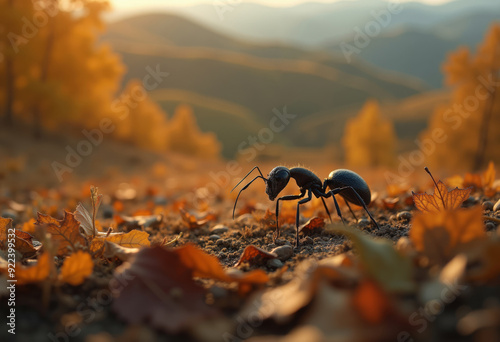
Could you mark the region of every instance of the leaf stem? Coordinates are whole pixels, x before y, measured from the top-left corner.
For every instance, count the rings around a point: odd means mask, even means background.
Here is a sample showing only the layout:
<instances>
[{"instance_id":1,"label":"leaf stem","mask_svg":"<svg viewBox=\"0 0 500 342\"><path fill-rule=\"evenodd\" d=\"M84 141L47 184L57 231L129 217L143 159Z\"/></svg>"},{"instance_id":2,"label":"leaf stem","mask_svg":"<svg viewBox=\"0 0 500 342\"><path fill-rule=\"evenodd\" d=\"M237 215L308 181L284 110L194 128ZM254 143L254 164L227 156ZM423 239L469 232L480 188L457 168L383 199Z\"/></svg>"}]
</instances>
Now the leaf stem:
<instances>
[{"instance_id":1,"label":"leaf stem","mask_svg":"<svg viewBox=\"0 0 500 342\"><path fill-rule=\"evenodd\" d=\"M433 181L435 185L440 197L443 204L444 209L446 209L446 204L445 204L443 196L433 176L427 166L423 169L429 174Z\"/></svg>"}]
</instances>

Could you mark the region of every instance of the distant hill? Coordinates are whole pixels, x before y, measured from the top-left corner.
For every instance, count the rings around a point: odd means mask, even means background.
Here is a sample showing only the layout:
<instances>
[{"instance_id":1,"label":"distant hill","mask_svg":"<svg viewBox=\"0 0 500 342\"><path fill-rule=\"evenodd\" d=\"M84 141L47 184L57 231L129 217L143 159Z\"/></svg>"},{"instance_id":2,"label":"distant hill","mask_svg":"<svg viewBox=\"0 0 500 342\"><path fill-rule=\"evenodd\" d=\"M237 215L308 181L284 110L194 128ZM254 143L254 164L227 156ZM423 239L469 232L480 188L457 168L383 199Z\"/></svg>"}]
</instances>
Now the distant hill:
<instances>
[{"instance_id":1,"label":"distant hill","mask_svg":"<svg viewBox=\"0 0 500 342\"><path fill-rule=\"evenodd\" d=\"M348 64L345 60L321 51L310 51L290 46L253 44L230 38L181 17L165 14L152 14L129 18L110 25L104 37L122 57L128 69L124 83L133 78L141 79L146 75L145 67L160 65L160 69L171 74L151 94L171 115L173 106L179 103L190 103L195 109L195 113L202 129L214 131L224 144L224 155L233 156L239 144L251 134L255 135L261 128L268 127L274 108L282 109L286 105L289 112L299 116L281 133L277 134L272 142L283 142L299 146L321 146L327 141L341 138L329 136L329 131L308 132L308 137L292 133L299 129L298 123L318 113L324 113L334 119L334 126L342 126L335 121L336 116L346 108L359 108L369 97L388 102L419 94L426 89L422 84L410 78L384 72L360 63Z\"/></svg>"},{"instance_id":2,"label":"distant hill","mask_svg":"<svg viewBox=\"0 0 500 342\"><path fill-rule=\"evenodd\" d=\"M500 23L500 10L499 13L472 13L463 17L436 24L428 29L422 29L406 28L396 29L373 38L368 45L358 54L352 56L381 68L417 77L434 88L439 88L443 86L443 76L441 68L449 53L455 50L460 46L469 46L473 52L483 39L490 25L496 20ZM330 50L336 53L341 53L341 40L330 45ZM343 41L352 45L352 38Z\"/></svg>"}]
</instances>

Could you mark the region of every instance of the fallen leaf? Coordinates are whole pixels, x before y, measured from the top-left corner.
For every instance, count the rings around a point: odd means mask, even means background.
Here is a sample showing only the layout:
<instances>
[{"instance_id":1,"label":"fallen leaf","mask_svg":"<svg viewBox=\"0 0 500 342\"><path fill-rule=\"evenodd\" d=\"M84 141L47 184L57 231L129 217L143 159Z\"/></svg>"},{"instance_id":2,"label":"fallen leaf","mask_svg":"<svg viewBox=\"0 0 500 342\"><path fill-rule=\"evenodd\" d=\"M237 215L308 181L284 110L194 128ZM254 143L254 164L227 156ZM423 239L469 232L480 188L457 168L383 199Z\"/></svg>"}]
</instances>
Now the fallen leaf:
<instances>
[{"instance_id":1,"label":"fallen leaf","mask_svg":"<svg viewBox=\"0 0 500 342\"><path fill-rule=\"evenodd\" d=\"M400 200L399 196L394 198L386 198L382 199L383 207L385 209L389 210L393 210L397 207Z\"/></svg>"},{"instance_id":2,"label":"fallen leaf","mask_svg":"<svg viewBox=\"0 0 500 342\"><path fill-rule=\"evenodd\" d=\"M500 237L493 237L475 244L469 249L466 252L468 260L468 265L466 274L466 278L470 281L485 283L500 279L500 264L498 261L500 258Z\"/></svg>"},{"instance_id":3,"label":"fallen leaf","mask_svg":"<svg viewBox=\"0 0 500 342\"><path fill-rule=\"evenodd\" d=\"M443 211L435 213L416 213L413 218L409 235L410 239L417 250L423 253L427 256L432 263L443 265L453 258L461 246L474 240L482 238L486 235L483 222L482 213L482 208L479 206L469 209L465 209L450 211Z\"/></svg>"},{"instance_id":4,"label":"fallen leaf","mask_svg":"<svg viewBox=\"0 0 500 342\"><path fill-rule=\"evenodd\" d=\"M49 253L44 253L38 256L38 260L36 265L28 267L23 266L19 264L16 264L16 269L15 276L18 285L23 285L31 283L35 283L40 282L48 278L50 273L51 265L50 263L53 262L50 257Z\"/></svg>"},{"instance_id":5,"label":"fallen leaf","mask_svg":"<svg viewBox=\"0 0 500 342\"><path fill-rule=\"evenodd\" d=\"M268 282L269 278L265 272L261 270L255 270L247 273L239 272L235 272L229 273L225 271L216 257L208 254L207 253L191 244L187 244L183 246L175 249L175 251L179 256L183 265L193 271L193 277L208 278L228 282L237 282L239 285L239 293L242 295L250 291L254 285L264 284Z\"/></svg>"},{"instance_id":6,"label":"fallen leaf","mask_svg":"<svg viewBox=\"0 0 500 342\"><path fill-rule=\"evenodd\" d=\"M369 280L363 280L354 291L352 299L354 308L366 322L373 325L380 324L393 309L388 295L375 283Z\"/></svg>"},{"instance_id":7,"label":"fallen leaf","mask_svg":"<svg viewBox=\"0 0 500 342\"><path fill-rule=\"evenodd\" d=\"M98 233L97 229L95 228L95 224L93 221L92 217L85 207L84 207L82 203L79 203L76 208L76 210L74 214L75 215L75 219L80 223L83 230L87 237L95 237Z\"/></svg>"},{"instance_id":8,"label":"fallen leaf","mask_svg":"<svg viewBox=\"0 0 500 342\"><path fill-rule=\"evenodd\" d=\"M35 233L35 228L36 230L35 224L36 220L32 218L30 220L24 223L23 222L22 231L24 231L31 234Z\"/></svg>"},{"instance_id":9,"label":"fallen leaf","mask_svg":"<svg viewBox=\"0 0 500 342\"><path fill-rule=\"evenodd\" d=\"M244 263L248 263L251 265L261 265L265 264L268 260L277 258L277 254L268 252L258 247L252 245L248 245L244 250L238 261L235 266L236 267Z\"/></svg>"},{"instance_id":10,"label":"fallen leaf","mask_svg":"<svg viewBox=\"0 0 500 342\"><path fill-rule=\"evenodd\" d=\"M203 215L201 219L199 219L194 215L191 214L187 211L183 209L180 209L181 216L183 220L187 225L189 229L195 229L200 227L206 224L211 221L214 221L217 217L213 214L209 213L205 215Z\"/></svg>"},{"instance_id":11,"label":"fallen leaf","mask_svg":"<svg viewBox=\"0 0 500 342\"><path fill-rule=\"evenodd\" d=\"M348 229L343 226L332 227L333 232L343 234L352 240L359 254L360 261L370 276L374 278L387 292L412 292L415 288L415 284L413 278L413 269L411 259L398 252L394 247L392 241L378 238L376 239L358 230Z\"/></svg>"},{"instance_id":12,"label":"fallen leaf","mask_svg":"<svg viewBox=\"0 0 500 342\"><path fill-rule=\"evenodd\" d=\"M92 258L89 253L81 251L77 251L65 259L61 268L59 276L59 281L75 286L82 284L85 279L92 273L94 265Z\"/></svg>"},{"instance_id":13,"label":"fallen leaf","mask_svg":"<svg viewBox=\"0 0 500 342\"><path fill-rule=\"evenodd\" d=\"M104 246L103 257L111 259L115 257L122 261L127 261L134 257L140 250L139 248L124 247L112 242L104 240Z\"/></svg>"},{"instance_id":14,"label":"fallen leaf","mask_svg":"<svg viewBox=\"0 0 500 342\"><path fill-rule=\"evenodd\" d=\"M149 235L147 232L139 230L133 230L127 233L113 233L108 236L103 234L101 234L92 240L90 248L91 251L94 252L101 250L103 248L106 241L110 242L115 243L123 247L131 248L150 247Z\"/></svg>"},{"instance_id":15,"label":"fallen leaf","mask_svg":"<svg viewBox=\"0 0 500 342\"><path fill-rule=\"evenodd\" d=\"M46 215L39 213L36 224L37 226L46 225L47 232L51 234L52 239L56 244L58 249L57 251L57 255L64 255L71 251L76 251L79 247L87 245L87 241L80 233L80 223L75 219L74 214L67 211L65 211L63 220L58 220Z\"/></svg>"},{"instance_id":16,"label":"fallen leaf","mask_svg":"<svg viewBox=\"0 0 500 342\"><path fill-rule=\"evenodd\" d=\"M496 173L495 166L493 162L494 161L490 161L487 169L482 175L483 188L492 188L495 181Z\"/></svg>"},{"instance_id":17,"label":"fallen leaf","mask_svg":"<svg viewBox=\"0 0 500 342\"><path fill-rule=\"evenodd\" d=\"M325 221L323 218L319 217L316 217L312 218L299 228L299 232L303 233L305 235L312 235L318 233L320 233L323 229L325 225Z\"/></svg>"},{"instance_id":18,"label":"fallen leaf","mask_svg":"<svg viewBox=\"0 0 500 342\"><path fill-rule=\"evenodd\" d=\"M149 227L154 228L159 226L163 220L163 215L151 215L149 216L115 216L115 220L118 226L125 226L129 230L144 228Z\"/></svg>"},{"instance_id":19,"label":"fallen leaf","mask_svg":"<svg viewBox=\"0 0 500 342\"><path fill-rule=\"evenodd\" d=\"M15 236L15 250L21 253L25 257L30 257L34 256L37 252L39 248L34 247L33 242L33 237L28 233L17 229L13 229ZM8 234L12 228L12 219L8 219L0 217L0 246L2 245L7 246Z\"/></svg>"},{"instance_id":20,"label":"fallen leaf","mask_svg":"<svg viewBox=\"0 0 500 342\"><path fill-rule=\"evenodd\" d=\"M460 189L458 188L449 191L443 182L439 181L435 187L433 195L429 195L425 193L418 194L412 192L415 205L421 212L439 212L445 210L451 210L459 208L462 204L469 196L473 188Z\"/></svg>"},{"instance_id":21,"label":"fallen leaf","mask_svg":"<svg viewBox=\"0 0 500 342\"><path fill-rule=\"evenodd\" d=\"M147 322L154 327L169 333L176 333L198 324L202 320L214 315L216 311L205 303L205 290L192 279L192 270L182 264L179 254L174 251L159 247L142 249L136 256L131 263L127 263L119 267L115 273L115 279L121 284L126 280L113 303L113 309L120 317L130 324L136 324Z\"/></svg>"}]
</instances>

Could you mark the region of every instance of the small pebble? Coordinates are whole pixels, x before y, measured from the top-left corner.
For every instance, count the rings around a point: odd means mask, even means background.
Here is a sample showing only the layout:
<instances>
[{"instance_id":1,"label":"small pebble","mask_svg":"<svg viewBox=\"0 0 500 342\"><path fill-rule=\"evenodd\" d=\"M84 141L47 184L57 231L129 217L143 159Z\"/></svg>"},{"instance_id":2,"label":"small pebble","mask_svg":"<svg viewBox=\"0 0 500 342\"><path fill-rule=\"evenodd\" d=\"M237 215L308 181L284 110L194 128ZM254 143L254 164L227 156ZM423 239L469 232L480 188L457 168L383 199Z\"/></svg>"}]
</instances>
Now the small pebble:
<instances>
[{"instance_id":1,"label":"small pebble","mask_svg":"<svg viewBox=\"0 0 500 342\"><path fill-rule=\"evenodd\" d=\"M109 219L113 218L114 214L114 211L112 206L108 205L103 205L100 210L104 219Z\"/></svg>"},{"instance_id":2,"label":"small pebble","mask_svg":"<svg viewBox=\"0 0 500 342\"><path fill-rule=\"evenodd\" d=\"M254 218L252 214L247 213L242 215L237 218L237 222L239 222L243 224L249 224L252 220L253 222Z\"/></svg>"},{"instance_id":3,"label":"small pebble","mask_svg":"<svg viewBox=\"0 0 500 342\"><path fill-rule=\"evenodd\" d=\"M485 227L487 231L494 230L496 227L495 223L494 223L490 221L488 221L487 223L486 221Z\"/></svg>"},{"instance_id":4,"label":"small pebble","mask_svg":"<svg viewBox=\"0 0 500 342\"><path fill-rule=\"evenodd\" d=\"M157 205L162 206L160 205L165 205L167 204L167 200L166 197L162 196L156 196L154 199L154 204Z\"/></svg>"},{"instance_id":5,"label":"small pebble","mask_svg":"<svg viewBox=\"0 0 500 342\"><path fill-rule=\"evenodd\" d=\"M288 245L283 245L278 247L277 247L272 250L271 253L275 253L278 257L279 260L284 261L288 260L293 254L293 250L292 246Z\"/></svg>"},{"instance_id":6,"label":"small pebble","mask_svg":"<svg viewBox=\"0 0 500 342\"><path fill-rule=\"evenodd\" d=\"M209 237L210 240L219 240L220 238L220 236L215 234L211 235Z\"/></svg>"},{"instance_id":7,"label":"small pebble","mask_svg":"<svg viewBox=\"0 0 500 342\"><path fill-rule=\"evenodd\" d=\"M493 203L489 201L486 201L482 203L483 209L485 210L492 211L494 207L494 204Z\"/></svg>"},{"instance_id":8,"label":"small pebble","mask_svg":"<svg viewBox=\"0 0 500 342\"><path fill-rule=\"evenodd\" d=\"M281 268L283 265L282 261L281 261L278 259L270 259L269 261L268 259L267 265L269 268L276 269Z\"/></svg>"},{"instance_id":9,"label":"small pebble","mask_svg":"<svg viewBox=\"0 0 500 342\"><path fill-rule=\"evenodd\" d=\"M226 233L229 229L229 228L221 224L219 224L215 226L209 231L213 234L221 234Z\"/></svg>"},{"instance_id":10,"label":"small pebble","mask_svg":"<svg viewBox=\"0 0 500 342\"><path fill-rule=\"evenodd\" d=\"M357 224L361 226L365 226L369 225L370 221L368 219L364 218L360 218L359 220L358 218Z\"/></svg>"},{"instance_id":11,"label":"small pebble","mask_svg":"<svg viewBox=\"0 0 500 342\"><path fill-rule=\"evenodd\" d=\"M394 221L398 218L397 217L396 215L391 215L389 218L389 220Z\"/></svg>"},{"instance_id":12,"label":"small pebble","mask_svg":"<svg viewBox=\"0 0 500 342\"><path fill-rule=\"evenodd\" d=\"M400 220L408 221L411 220L412 216L412 213L408 211L402 211L397 214L397 219Z\"/></svg>"},{"instance_id":13,"label":"small pebble","mask_svg":"<svg viewBox=\"0 0 500 342\"><path fill-rule=\"evenodd\" d=\"M474 205L478 203L478 199L475 197L474 196L470 196L467 200L465 200L463 204L464 204L464 206L468 207Z\"/></svg>"},{"instance_id":14,"label":"small pebble","mask_svg":"<svg viewBox=\"0 0 500 342\"><path fill-rule=\"evenodd\" d=\"M16 212L13 210L9 209L5 209L1 214L1 217L5 218L9 218L13 220L14 221L16 221L18 217Z\"/></svg>"},{"instance_id":15,"label":"small pebble","mask_svg":"<svg viewBox=\"0 0 500 342\"><path fill-rule=\"evenodd\" d=\"M497 211L500 210L500 198L495 204L493 207L493 211Z\"/></svg>"}]
</instances>

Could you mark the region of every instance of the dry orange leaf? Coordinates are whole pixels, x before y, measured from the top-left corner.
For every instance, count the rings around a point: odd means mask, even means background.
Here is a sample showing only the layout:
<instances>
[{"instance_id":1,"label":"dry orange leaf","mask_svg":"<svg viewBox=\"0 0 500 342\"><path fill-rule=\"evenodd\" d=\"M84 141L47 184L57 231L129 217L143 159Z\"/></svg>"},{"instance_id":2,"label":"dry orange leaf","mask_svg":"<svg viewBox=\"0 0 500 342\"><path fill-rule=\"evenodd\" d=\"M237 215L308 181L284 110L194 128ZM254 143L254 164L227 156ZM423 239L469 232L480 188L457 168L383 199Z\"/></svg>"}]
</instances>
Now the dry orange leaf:
<instances>
[{"instance_id":1,"label":"dry orange leaf","mask_svg":"<svg viewBox=\"0 0 500 342\"><path fill-rule=\"evenodd\" d=\"M215 214L209 213L203 216L203 218L199 219L194 215L191 214L187 211L181 208L180 210L181 216L183 220L187 225L189 229L195 229L200 227L211 221L214 221L216 218Z\"/></svg>"},{"instance_id":2,"label":"dry orange leaf","mask_svg":"<svg viewBox=\"0 0 500 342\"><path fill-rule=\"evenodd\" d=\"M23 224L22 229L24 231L31 234L35 233L35 228L36 230L35 224L36 220L32 218L31 219Z\"/></svg>"},{"instance_id":3,"label":"dry orange leaf","mask_svg":"<svg viewBox=\"0 0 500 342\"><path fill-rule=\"evenodd\" d=\"M500 258L500 239L497 237L486 240L474 245L466 254L468 259L468 264L466 277L470 280L486 283L500 279L500 264L498 261Z\"/></svg>"},{"instance_id":4,"label":"dry orange leaf","mask_svg":"<svg viewBox=\"0 0 500 342\"><path fill-rule=\"evenodd\" d=\"M44 214L38 213L38 217L36 225L46 225L47 232L51 234L53 240L56 244L58 249L57 251L57 255L62 255L67 254L70 250L75 251L80 246L84 246L87 244L87 240L80 234L80 223L75 218L73 213L66 211L64 217L61 221Z\"/></svg>"},{"instance_id":5,"label":"dry orange leaf","mask_svg":"<svg viewBox=\"0 0 500 342\"><path fill-rule=\"evenodd\" d=\"M21 253L25 257L30 257L35 255L38 249L33 246L32 239L33 237L28 233L14 228L15 240L15 250ZM0 217L0 244L6 244L8 230L12 228L12 219L8 219Z\"/></svg>"},{"instance_id":6,"label":"dry orange leaf","mask_svg":"<svg viewBox=\"0 0 500 342\"><path fill-rule=\"evenodd\" d=\"M459 208L462 204L469 196L473 188L462 189L456 188L450 191L447 188L445 184L440 180L437 184L432 195L429 195L425 193L414 193L412 192L415 205L421 212L439 212L445 210L451 210Z\"/></svg>"},{"instance_id":7,"label":"dry orange leaf","mask_svg":"<svg viewBox=\"0 0 500 342\"><path fill-rule=\"evenodd\" d=\"M63 264L61 268L61 272L59 275L59 280L69 284L75 286L82 284L85 279L92 273L94 265L92 258L89 253L81 251L77 251L65 259Z\"/></svg>"},{"instance_id":8,"label":"dry orange leaf","mask_svg":"<svg viewBox=\"0 0 500 342\"><path fill-rule=\"evenodd\" d=\"M315 217L313 218L312 218L299 228L299 232L301 232L305 235L311 235L315 233L321 232L325 226L325 221L323 218L319 217Z\"/></svg>"},{"instance_id":9,"label":"dry orange leaf","mask_svg":"<svg viewBox=\"0 0 500 342\"><path fill-rule=\"evenodd\" d=\"M191 244L186 245L175 249L175 252L178 254L183 265L193 271L193 277L208 278L229 282L236 281L240 283L245 283L262 284L268 282L268 276L261 270L257 270L238 276L234 274L228 274L223 268L217 258L208 254Z\"/></svg>"},{"instance_id":10,"label":"dry orange leaf","mask_svg":"<svg viewBox=\"0 0 500 342\"><path fill-rule=\"evenodd\" d=\"M252 245L248 245L243 252L243 253L238 261L235 266L237 267L243 263L247 262L252 265L260 265L265 264L266 261L272 259L277 258L277 255L275 253L271 253Z\"/></svg>"},{"instance_id":11,"label":"dry orange leaf","mask_svg":"<svg viewBox=\"0 0 500 342\"><path fill-rule=\"evenodd\" d=\"M382 201L384 209L391 210L395 209L397 206L400 200L400 198L398 197L394 197L390 198L384 198Z\"/></svg>"},{"instance_id":12,"label":"dry orange leaf","mask_svg":"<svg viewBox=\"0 0 500 342\"><path fill-rule=\"evenodd\" d=\"M381 323L392 308L389 297L387 295L374 281L366 280L361 282L354 292L352 299L353 305L364 320L373 325Z\"/></svg>"},{"instance_id":13,"label":"dry orange leaf","mask_svg":"<svg viewBox=\"0 0 500 342\"><path fill-rule=\"evenodd\" d=\"M197 324L203 319L214 314L216 310L205 303L205 289L195 282L192 278L192 270L184 266L177 252L157 246L152 248L145 248L138 253L132 262L123 264L116 272L116 280L122 283L126 279L124 285L120 287L117 297L113 302L113 307L119 316L131 324L137 324L146 321L153 326L169 333L175 333Z\"/></svg>"},{"instance_id":14,"label":"dry orange leaf","mask_svg":"<svg viewBox=\"0 0 500 342\"><path fill-rule=\"evenodd\" d=\"M116 234L112 234L108 236L99 236L93 239L90 248L91 252L95 252L101 249L106 241L118 244L118 245L129 248L135 248L146 247L150 246L149 235L147 232L138 230L133 230L125 234L121 233Z\"/></svg>"},{"instance_id":15,"label":"dry orange leaf","mask_svg":"<svg viewBox=\"0 0 500 342\"><path fill-rule=\"evenodd\" d=\"M442 265L448 262L457 252L464 245L476 239L482 238L486 235L483 222L482 213L482 208L478 206L473 208L464 210L444 211L433 213L416 213L413 219L411 229L409 233L410 238L417 250L424 253L428 257L431 262Z\"/></svg>"},{"instance_id":16,"label":"dry orange leaf","mask_svg":"<svg viewBox=\"0 0 500 342\"><path fill-rule=\"evenodd\" d=\"M49 253L44 253L38 257L38 261L36 265L28 267L25 267L19 264L16 265L16 270L15 274L17 281L17 285L22 285L32 283L40 282L44 280L49 276L51 267L51 259Z\"/></svg>"},{"instance_id":17,"label":"dry orange leaf","mask_svg":"<svg viewBox=\"0 0 500 342\"><path fill-rule=\"evenodd\" d=\"M124 247L112 242L104 240L104 247L103 256L106 258L117 258L123 261L128 261L137 254L141 249L137 248Z\"/></svg>"}]
</instances>

